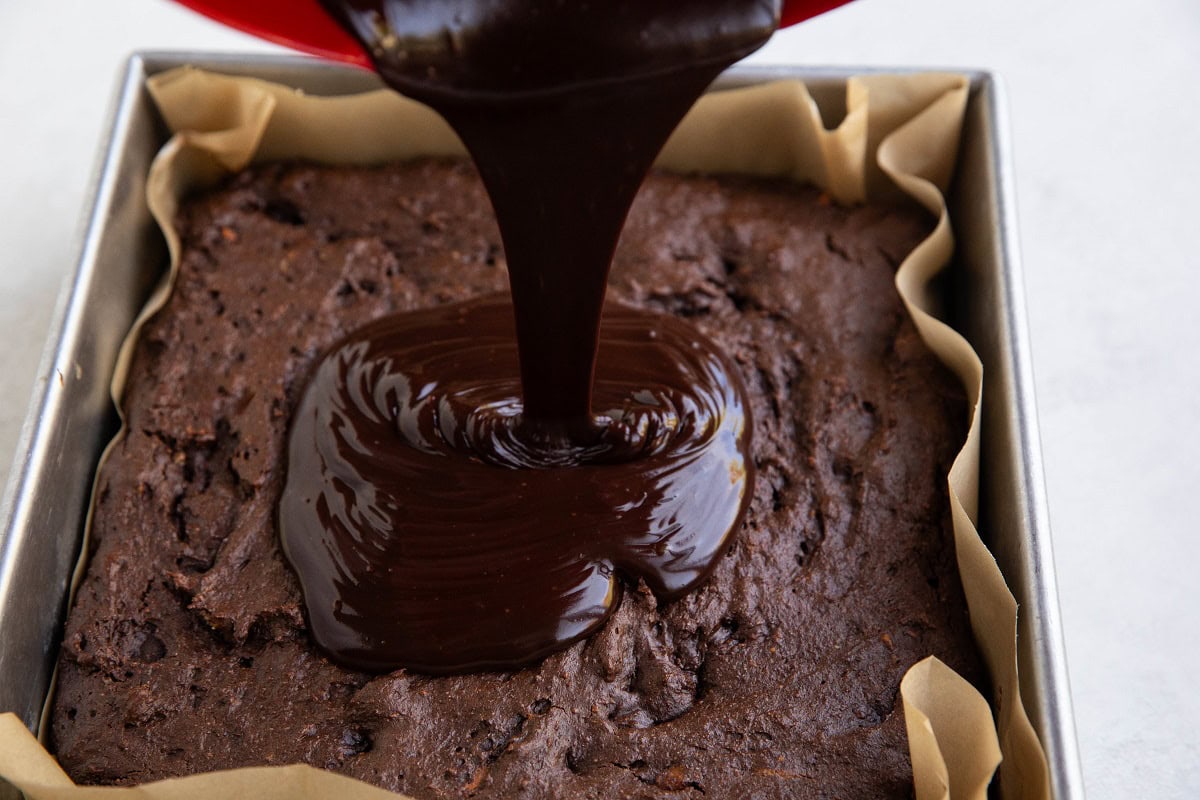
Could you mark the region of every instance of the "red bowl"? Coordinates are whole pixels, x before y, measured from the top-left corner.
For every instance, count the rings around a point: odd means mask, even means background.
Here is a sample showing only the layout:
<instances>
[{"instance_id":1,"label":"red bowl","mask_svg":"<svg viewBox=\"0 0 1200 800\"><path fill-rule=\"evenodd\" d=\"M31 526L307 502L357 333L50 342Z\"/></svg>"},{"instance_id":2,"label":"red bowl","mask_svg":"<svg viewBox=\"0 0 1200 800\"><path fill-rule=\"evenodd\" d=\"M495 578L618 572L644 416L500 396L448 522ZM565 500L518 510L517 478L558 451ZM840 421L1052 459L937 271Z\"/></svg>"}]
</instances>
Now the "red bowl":
<instances>
[{"instance_id":1,"label":"red bowl","mask_svg":"<svg viewBox=\"0 0 1200 800\"><path fill-rule=\"evenodd\" d=\"M181 4L230 27L241 30L267 40L324 58L371 69L370 60L357 41L336 24L316 0L176 0ZM844 4L850 0L784 0L780 25L787 27Z\"/></svg>"}]
</instances>

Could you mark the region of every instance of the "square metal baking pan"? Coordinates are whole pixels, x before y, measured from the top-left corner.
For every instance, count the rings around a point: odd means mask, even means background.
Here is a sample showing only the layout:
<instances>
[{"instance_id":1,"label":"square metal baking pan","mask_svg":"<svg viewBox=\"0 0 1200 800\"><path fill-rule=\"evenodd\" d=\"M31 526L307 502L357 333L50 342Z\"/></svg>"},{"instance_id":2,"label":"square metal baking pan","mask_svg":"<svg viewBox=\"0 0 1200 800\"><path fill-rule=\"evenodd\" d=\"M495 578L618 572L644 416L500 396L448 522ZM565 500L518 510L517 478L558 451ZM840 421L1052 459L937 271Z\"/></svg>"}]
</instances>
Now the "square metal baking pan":
<instances>
[{"instance_id":1,"label":"square metal baking pan","mask_svg":"<svg viewBox=\"0 0 1200 800\"><path fill-rule=\"evenodd\" d=\"M345 94L379 87L374 75L296 57L238 56L182 53L148 53L131 56L120 84L76 272L64 288L56 316L57 335L48 345L39 374L50 377L28 413L0 515L0 711L15 711L35 730L56 656L72 571L76 563L97 460L118 425L107 390L120 343L166 263L165 245L144 203L145 179L151 160L168 135L144 87L148 76L185 64L287 84L316 95ZM971 88L957 174L948 200L959 246L948 282L950 320L972 343L984 361L987 401L983 404L980 527L1020 605L1020 666L1023 697L1048 755L1056 798L1083 798L1048 526L1013 201L1014 196L1002 89L994 75L970 71ZM730 87L783 78L803 78L829 120L843 113L846 78L880 69L738 68L721 78L720 86Z\"/></svg>"}]
</instances>

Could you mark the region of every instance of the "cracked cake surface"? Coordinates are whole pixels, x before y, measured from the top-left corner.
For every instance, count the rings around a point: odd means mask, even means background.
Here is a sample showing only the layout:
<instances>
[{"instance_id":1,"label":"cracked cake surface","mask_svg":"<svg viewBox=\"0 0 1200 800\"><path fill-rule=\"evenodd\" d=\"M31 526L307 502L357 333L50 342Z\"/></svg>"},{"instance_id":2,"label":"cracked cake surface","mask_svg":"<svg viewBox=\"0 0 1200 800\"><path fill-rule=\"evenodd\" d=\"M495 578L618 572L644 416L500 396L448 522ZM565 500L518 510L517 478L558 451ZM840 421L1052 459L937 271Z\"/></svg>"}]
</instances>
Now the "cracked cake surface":
<instances>
[{"instance_id":1,"label":"cracked cake surface","mask_svg":"<svg viewBox=\"0 0 1200 800\"><path fill-rule=\"evenodd\" d=\"M923 346L892 285L895 268L932 225L919 212L834 206L816 191L781 182L652 174L632 210L609 280L610 299L684 317L726 350L745 378L751 405L756 478L749 513L708 583L680 600L660 604L644 585L627 584L616 612L597 634L522 671L433 678L402 671L374 676L337 667L314 649L306 633L298 583L280 552L275 522L290 413L318 356L355 328L379 316L506 290L505 261L489 206L472 166L459 162L422 161L378 168L324 168L292 163L254 168L185 206L178 223L184 245L178 282L168 304L142 331L125 394L128 433L112 450L98 480L89 564L66 626L50 732L61 765L80 783L125 784L237 766L305 762L420 797L911 797L912 783L898 685L909 665L934 654L979 685L984 679L969 627L953 552L945 476L966 430L963 389Z\"/></svg>"}]
</instances>

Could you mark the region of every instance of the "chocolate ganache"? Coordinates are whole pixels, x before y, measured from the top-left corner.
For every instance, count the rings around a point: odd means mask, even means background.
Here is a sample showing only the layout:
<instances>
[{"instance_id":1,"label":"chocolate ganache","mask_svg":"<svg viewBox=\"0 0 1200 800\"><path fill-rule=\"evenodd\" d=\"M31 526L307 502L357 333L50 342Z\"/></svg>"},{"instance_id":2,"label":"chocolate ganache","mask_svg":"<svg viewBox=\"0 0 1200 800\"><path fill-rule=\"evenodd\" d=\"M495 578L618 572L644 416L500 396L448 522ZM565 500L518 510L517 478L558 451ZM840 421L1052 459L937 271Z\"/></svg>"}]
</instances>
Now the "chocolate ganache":
<instances>
[{"instance_id":1,"label":"chocolate ganache","mask_svg":"<svg viewBox=\"0 0 1200 800\"><path fill-rule=\"evenodd\" d=\"M389 85L432 106L454 127L476 162L497 216L508 264L511 300L490 298L385 319L361 329L324 357L294 417L288 452L288 476L279 511L283 547L301 580L312 635L334 659L371 671L403 667L433 673L518 667L577 640L601 625L618 599L617 572L642 579L662 598L677 596L703 581L742 517L751 482L748 412L737 371L710 341L675 318L603 305L608 269L627 211L651 163L680 119L719 71L763 44L778 23L778 0L617 0L608 3L540 2L536 0L322 0L336 18L362 41Z\"/></svg>"}]
</instances>

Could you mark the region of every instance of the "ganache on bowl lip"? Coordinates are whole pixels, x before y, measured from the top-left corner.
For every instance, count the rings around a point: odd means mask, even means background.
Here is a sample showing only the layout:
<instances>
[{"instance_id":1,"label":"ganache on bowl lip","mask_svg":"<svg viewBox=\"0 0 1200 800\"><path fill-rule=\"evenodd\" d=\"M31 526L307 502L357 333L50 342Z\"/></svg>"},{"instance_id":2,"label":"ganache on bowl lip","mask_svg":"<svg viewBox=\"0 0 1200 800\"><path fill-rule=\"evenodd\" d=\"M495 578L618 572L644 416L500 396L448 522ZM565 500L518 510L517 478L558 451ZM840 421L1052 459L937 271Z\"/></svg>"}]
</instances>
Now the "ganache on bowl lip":
<instances>
[{"instance_id":1,"label":"ganache on bowl lip","mask_svg":"<svg viewBox=\"0 0 1200 800\"><path fill-rule=\"evenodd\" d=\"M285 84L319 96L358 93L382 86L373 74L300 56L147 51L131 54L118 81L94 175L84 231L78 243L76 265L62 287L37 375L63 377L36 385L0 507L0 675L0 711L14 711L36 731L57 655L71 577L77 562L97 461L119 425L107 388L120 343L166 262L165 246L144 205L145 177L151 160L168 135L144 88L148 76L185 65ZM845 114L844 84L851 76L949 71L969 78L970 90L957 173L948 199L959 247L950 284L952 320L984 360L989 403L983 404L980 527L1019 603L1022 695L1048 756L1055 797L1083 797L1055 578L1036 414L1022 270L1019 255L1006 103L1001 79L986 70L870 67L736 66L713 85L718 90L787 79L804 79L829 125Z\"/></svg>"}]
</instances>

